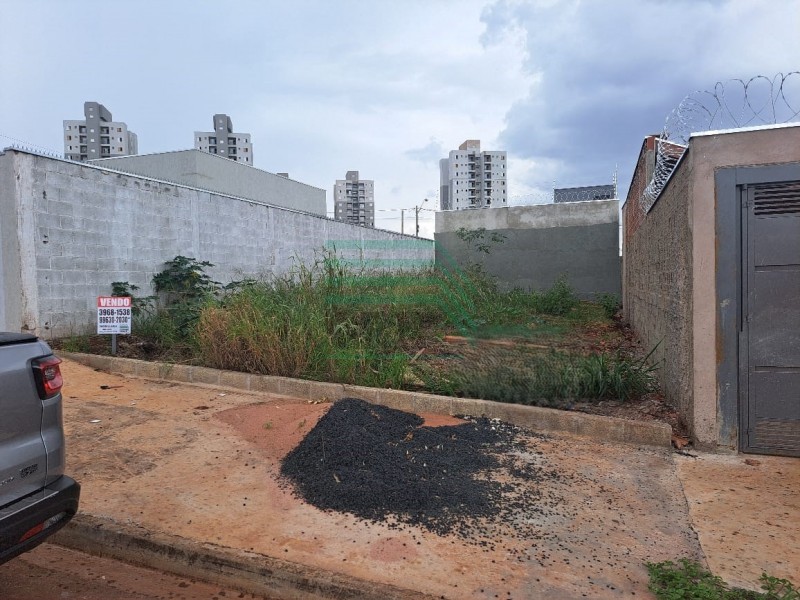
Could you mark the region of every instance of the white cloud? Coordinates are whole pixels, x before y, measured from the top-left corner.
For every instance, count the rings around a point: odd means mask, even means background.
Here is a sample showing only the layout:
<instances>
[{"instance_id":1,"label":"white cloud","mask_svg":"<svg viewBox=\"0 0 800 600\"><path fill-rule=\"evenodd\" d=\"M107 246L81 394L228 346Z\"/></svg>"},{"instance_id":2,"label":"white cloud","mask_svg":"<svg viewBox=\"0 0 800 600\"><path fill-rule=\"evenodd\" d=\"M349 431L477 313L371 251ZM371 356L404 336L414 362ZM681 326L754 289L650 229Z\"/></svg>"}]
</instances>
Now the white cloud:
<instances>
[{"instance_id":1,"label":"white cloud","mask_svg":"<svg viewBox=\"0 0 800 600\"><path fill-rule=\"evenodd\" d=\"M138 134L142 153L191 147L193 130L206 130L214 113L229 113L237 130L253 133L255 165L270 171L288 171L294 178L327 190L350 169L375 182L380 224L399 230L399 208L409 209L438 193L437 152L444 156L466 139L480 139L484 148L509 151L509 196L533 196L553 187L608 182L618 163L625 184L643 136L661 129L666 115L690 90L709 87L719 79L798 69L800 42L795 32L800 0L779 3L628 0L589 1L569 0L411 0L404 2L242 0L225 6L188 0L121 0L112 3L95 0L27 0L3 5L4 52L0 54L0 114L9 115L0 133L61 151L61 120L80 116L84 100L99 100ZM432 231L432 215L423 210L423 233Z\"/></svg>"},{"instance_id":2,"label":"white cloud","mask_svg":"<svg viewBox=\"0 0 800 600\"><path fill-rule=\"evenodd\" d=\"M551 161L551 168L532 174L528 184L544 187L553 176L566 186L609 182L617 164L621 167L621 183L626 187L643 136L660 131L670 110L677 106L684 96L697 89L711 89L718 80L795 70L799 65L795 62L800 55L800 43L796 34L800 3L796 0L779 3L755 3L744 0L721 1L663 2L648 0L519 2L499 0L484 11L487 44L502 36L502 31L524 31L527 45L526 71L538 77L527 95L510 110L500 141L512 154L538 161Z\"/></svg>"}]
</instances>

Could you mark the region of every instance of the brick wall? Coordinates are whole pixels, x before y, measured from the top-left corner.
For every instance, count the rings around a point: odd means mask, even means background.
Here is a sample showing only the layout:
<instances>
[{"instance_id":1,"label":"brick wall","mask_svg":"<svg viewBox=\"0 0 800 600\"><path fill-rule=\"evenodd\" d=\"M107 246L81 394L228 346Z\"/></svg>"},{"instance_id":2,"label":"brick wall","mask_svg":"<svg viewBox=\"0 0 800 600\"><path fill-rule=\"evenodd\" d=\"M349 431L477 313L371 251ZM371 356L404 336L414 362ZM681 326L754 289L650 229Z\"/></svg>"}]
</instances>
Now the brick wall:
<instances>
[{"instance_id":1,"label":"brick wall","mask_svg":"<svg viewBox=\"0 0 800 600\"><path fill-rule=\"evenodd\" d=\"M690 161L683 161L650 211L637 217L636 227L632 232L626 229L625 238L623 285L625 292L625 316L648 350L659 344L654 357L661 362L659 377L665 394L680 410L692 426L693 407L692 292L692 237L689 207L689 185L692 176Z\"/></svg>"}]
</instances>

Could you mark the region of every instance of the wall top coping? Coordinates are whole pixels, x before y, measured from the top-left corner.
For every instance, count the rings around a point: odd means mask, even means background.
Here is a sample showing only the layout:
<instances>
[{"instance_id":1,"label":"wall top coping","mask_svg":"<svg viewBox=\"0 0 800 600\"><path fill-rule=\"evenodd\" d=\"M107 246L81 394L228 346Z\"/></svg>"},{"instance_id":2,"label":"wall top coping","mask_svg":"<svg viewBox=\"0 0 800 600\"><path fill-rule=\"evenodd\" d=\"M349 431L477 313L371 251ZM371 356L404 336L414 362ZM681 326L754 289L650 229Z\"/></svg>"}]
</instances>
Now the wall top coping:
<instances>
[{"instance_id":1,"label":"wall top coping","mask_svg":"<svg viewBox=\"0 0 800 600\"><path fill-rule=\"evenodd\" d=\"M800 122L793 122L791 123L768 124L755 126L727 129L696 132L690 134L690 138L708 136L722 135L767 130L791 128L800 127Z\"/></svg>"},{"instance_id":2,"label":"wall top coping","mask_svg":"<svg viewBox=\"0 0 800 600\"><path fill-rule=\"evenodd\" d=\"M619 219L619 200L615 199L541 204L537 205L442 211L436 213L435 233L445 233L458 231L462 227L473 230L482 227L488 230L511 229L522 230L597 225L609 223L617 223Z\"/></svg>"}]
</instances>

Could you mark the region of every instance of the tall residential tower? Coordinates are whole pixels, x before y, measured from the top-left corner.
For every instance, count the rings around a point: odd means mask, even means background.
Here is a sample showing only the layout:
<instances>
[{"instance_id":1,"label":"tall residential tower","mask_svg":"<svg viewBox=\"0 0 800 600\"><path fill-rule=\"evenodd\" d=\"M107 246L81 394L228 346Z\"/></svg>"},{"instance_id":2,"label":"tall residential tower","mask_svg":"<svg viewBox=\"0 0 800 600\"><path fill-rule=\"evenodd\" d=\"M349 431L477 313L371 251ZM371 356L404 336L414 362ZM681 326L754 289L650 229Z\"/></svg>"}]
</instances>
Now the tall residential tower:
<instances>
[{"instance_id":1,"label":"tall residential tower","mask_svg":"<svg viewBox=\"0 0 800 600\"><path fill-rule=\"evenodd\" d=\"M506 172L506 151L480 151L480 140L466 140L458 149L450 152L449 157L440 160L440 194L441 210L456 210L472 208L486 208L507 205Z\"/></svg>"},{"instance_id":2,"label":"tall residential tower","mask_svg":"<svg viewBox=\"0 0 800 600\"><path fill-rule=\"evenodd\" d=\"M194 145L195 149L227 158L253 166L253 150L250 133L234 133L231 118L225 114L215 114L213 117L214 131L208 132L194 132Z\"/></svg>"},{"instance_id":3,"label":"tall residential tower","mask_svg":"<svg viewBox=\"0 0 800 600\"><path fill-rule=\"evenodd\" d=\"M100 103L94 102L84 102L84 120L64 120L64 155L68 160L83 161L108 157L134 155L138 153L138 140L136 134L128 130L127 125L122 122L114 122L110 111Z\"/></svg>"},{"instance_id":4,"label":"tall residential tower","mask_svg":"<svg viewBox=\"0 0 800 600\"><path fill-rule=\"evenodd\" d=\"M334 187L334 219L367 227L374 227L374 180L359 180L359 171L347 171L345 180L337 180Z\"/></svg>"}]
</instances>

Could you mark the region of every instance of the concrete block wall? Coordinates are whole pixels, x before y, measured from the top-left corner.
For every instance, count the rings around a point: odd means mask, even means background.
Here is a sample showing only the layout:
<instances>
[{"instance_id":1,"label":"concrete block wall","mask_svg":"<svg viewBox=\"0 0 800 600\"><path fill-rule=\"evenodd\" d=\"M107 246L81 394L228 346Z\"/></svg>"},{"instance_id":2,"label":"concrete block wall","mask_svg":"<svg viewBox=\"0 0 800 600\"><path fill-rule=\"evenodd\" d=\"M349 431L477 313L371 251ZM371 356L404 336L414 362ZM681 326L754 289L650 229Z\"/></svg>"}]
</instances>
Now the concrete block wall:
<instances>
[{"instance_id":1,"label":"concrete block wall","mask_svg":"<svg viewBox=\"0 0 800 600\"><path fill-rule=\"evenodd\" d=\"M692 177L691 161L684 161L678 168L656 203L639 223L635 231L626 233L624 284L625 292L624 317L631 325L648 351L658 345L653 358L660 362L659 379L666 396L680 411L689 426L693 429L693 324L692 305L693 283L692 250L693 246L690 207L690 188ZM629 202L637 203L637 198L629 195Z\"/></svg>"},{"instance_id":2,"label":"concrete block wall","mask_svg":"<svg viewBox=\"0 0 800 600\"><path fill-rule=\"evenodd\" d=\"M326 194L325 190L216 155L196 150L179 151L98 159L90 162L99 166L123 172L166 181L228 195L251 199L263 203L326 216Z\"/></svg>"},{"instance_id":3,"label":"concrete block wall","mask_svg":"<svg viewBox=\"0 0 800 600\"><path fill-rule=\"evenodd\" d=\"M56 337L93 329L96 312L96 296L110 294L112 281L126 281L140 287L142 294L150 293L152 276L163 269L164 262L180 254L215 264L207 273L222 284L243 278L284 274L300 263L312 264L325 247L343 246L340 256L355 261L372 261L392 270L433 264L433 242L382 230L364 228L309 214L224 195L10 149L0 156L0 285L0 330L33 332L45 337Z\"/></svg>"},{"instance_id":4,"label":"concrete block wall","mask_svg":"<svg viewBox=\"0 0 800 600\"><path fill-rule=\"evenodd\" d=\"M621 294L619 244L619 201L609 200L437 212L435 233L437 265L457 264L463 266L480 263L503 289L543 290L550 287L561 275L565 275L577 294L588 300L600 293ZM462 227L468 230L487 229L487 234L496 233L506 237L503 243L491 244L490 252L485 254L472 249L459 238L457 232Z\"/></svg>"}]
</instances>

